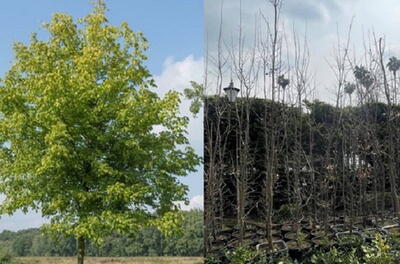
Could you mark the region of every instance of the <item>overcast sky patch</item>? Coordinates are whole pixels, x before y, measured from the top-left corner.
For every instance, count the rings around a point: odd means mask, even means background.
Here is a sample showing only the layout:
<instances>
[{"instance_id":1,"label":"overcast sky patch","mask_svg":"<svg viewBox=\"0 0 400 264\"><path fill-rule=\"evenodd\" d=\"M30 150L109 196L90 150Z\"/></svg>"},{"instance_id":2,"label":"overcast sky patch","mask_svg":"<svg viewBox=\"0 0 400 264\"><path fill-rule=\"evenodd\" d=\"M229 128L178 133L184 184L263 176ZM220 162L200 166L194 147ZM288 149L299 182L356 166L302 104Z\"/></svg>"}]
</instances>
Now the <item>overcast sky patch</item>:
<instances>
[{"instance_id":1,"label":"overcast sky patch","mask_svg":"<svg viewBox=\"0 0 400 264\"><path fill-rule=\"evenodd\" d=\"M355 52L356 63L363 63L364 48L364 40L368 41L368 35L376 34L377 39L385 37L387 56L400 56L400 36L397 32L400 21L400 1L396 0L367 1L353 0L287 0L283 2L281 19L286 33L289 42L293 40L292 34L294 30L302 41L306 37L309 50L310 65L309 72L313 77L313 83L316 97L325 101L332 102L335 97L333 92L336 88L334 74L327 62L333 62L339 36L342 48L347 37L349 27L352 22L351 40L350 49ZM219 31L222 27L222 50L229 46L237 50L237 46L240 26L242 30L242 35L245 40L243 51L251 50L255 33L255 28L260 25L265 32L266 24L261 25L259 17L261 13L271 26L273 22L273 9L269 0L205 0L205 24L207 55L215 58L218 50ZM213 81L213 66L211 60L207 59L209 71L208 76L210 86L215 85L217 81ZM223 85L227 85L230 78L229 74L230 70L226 67L226 74ZM208 87L210 91L216 91L214 87ZM293 47L289 47L289 53L293 51ZM254 24L258 17L258 25Z\"/></svg>"}]
</instances>

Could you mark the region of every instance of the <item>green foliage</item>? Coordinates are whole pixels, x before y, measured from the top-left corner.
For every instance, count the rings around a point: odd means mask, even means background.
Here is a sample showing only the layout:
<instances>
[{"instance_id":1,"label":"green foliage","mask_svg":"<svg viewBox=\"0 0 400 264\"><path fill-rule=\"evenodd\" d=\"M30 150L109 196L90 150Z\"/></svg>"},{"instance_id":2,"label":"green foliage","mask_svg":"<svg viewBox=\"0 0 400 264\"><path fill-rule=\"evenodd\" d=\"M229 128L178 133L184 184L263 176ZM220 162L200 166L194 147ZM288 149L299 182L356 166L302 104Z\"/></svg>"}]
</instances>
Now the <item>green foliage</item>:
<instances>
[{"instance_id":1,"label":"green foliage","mask_svg":"<svg viewBox=\"0 0 400 264\"><path fill-rule=\"evenodd\" d=\"M392 72L393 72L394 75L396 75L396 73L400 68L400 60L398 59L394 56L393 56L389 58L389 62L387 64L388 69Z\"/></svg>"},{"instance_id":2,"label":"green foliage","mask_svg":"<svg viewBox=\"0 0 400 264\"><path fill-rule=\"evenodd\" d=\"M219 257L217 256L210 256L208 257L204 260L204 264L221 264L223 263Z\"/></svg>"},{"instance_id":3,"label":"green foliage","mask_svg":"<svg viewBox=\"0 0 400 264\"><path fill-rule=\"evenodd\" d=\"M365 263L370 264L392 264L397 263L395 257L391 252L391 248L386 239L379 234L376 234L375 238L373 241L371 246L362 246L362 247L364 254Z\"/></svg>"},{"instance_id":4,"label":"green foliage","mask_svg":"<svg viewBox=\"0 0 400 264\"><path fill-rule=\"evenodd\" d=\"M283 89L284 89L290 84L290 80L283 75L279 75L278 78L277 82L279 86Z\"/></svg>"},{"instance_id":5,"label":"green foliage","mask_svg":"<svg viewBox=\"0 0 400 264\"><path fill-rule=\"evenodd\" d=\"M282 204L277 212L278 218L284 220L288 220L292 218L294 216L292 215L297 215L300 211L300 209L297 204Z\"/></svg>"},{"instance_id":6,"label":"green foliage","mask_svg":"<svg viewBox=\"0 0 400 264\"><path fill-rule=\"evenodd\" d=\"M361 234L357 233L344 233L346 234L342 234L339 238L339 242L342 247L349 247L356 248L360 248L361 246L364 242L361 236Z\"/></svg>"},{"instance_id":7,"label":"green foliage","mask_svg":"<svg viewBox=\"0 0 400 264\"><path fill-rule=\"evenodd\" d=\"M184 89L184 94L186 98L192 101L191 103L190 110L193 114L195 116L198 114L203 104L204 94L205 90L204 86L193 81L191 81L191 84L192 88L188 88Z\"/></svg>"},{"instance_id":8,"label":"green foliage","mask_svg":"<svg viewBox=\"0 0 400 264\"><path fill-rule=\"evenodd\" d=\"M314 251L309 254L304 255L300 260L291 259L288 255L279 255L257 252L253 249L245 247L240 247L233 251L226 252L224 256L221 257L211 256L205 260L205 263L212 264L245 264L249 263L254 264L290 264L301 263L308 264L310 263L317 264L390 264L399 263L400 259L400 255L399 250L400 246L399 239L395 237L384 237L380 234L377 234L372 242L362 244L353 244L350 248L348 244L338 243L335 247L314 249Z\"/></svg>"},{"instance_id":9,"label":"green foliage","mask_svg":"<svg viewBox=\"0 0 400 264\"><path fill-rule=\"evenodd\" d=\"M356 263L375 264L384 264L398 263L399 259L399 254L397 250L396 241L391 238L385 238L380 234L376 234L375 239L369 244L365 244L358 246L354 246L350 248L346 246L339 245L339 248L333 247L330 251L326 252L319 252L315 254L311 257L311 262L314 263L328 264L343 263L351 263L358 264Z\"/></svg>"},{"instance_id":10,"label":"green foliage","mask_svg":"<svg viewBox=\"0 0 400 264\"><path fill-rule=\"evenodd\" d=\"M299 262L286 255L280 256L258 253L253 249L245 247L240 247L233 251L226 251L225 258L211 257L211 256L205 260L205 263L212 264L220 264L224 263L233 264L262 264L260 263L281 264L308 263L323 264L337 264L341 263L346 264L359 264L363 263L368 264L384 264L399 263L400 255L396 249L399 247L398 240L391 238L385 238L378 233L375 238L370 244L354 245L350 248L348 244L339 244L327 251L322 249L314 251L310 257L305 257Z\"/></svg>"},{"instance_id":11,"label":"green foliage","mask_svg":"<svg viewBox=\"0 0 400 264\"><path fill-rule=\"evenodd\" d=\"M318 100L312 101L314 102L305 101L305 103L307 107L311 111L310 116L315 123L317 124L329 126L333 126L336 119L339 115L340 114L337 109L333 106L331 105Z\"/></svg>"},{"instance_id":12,"label":"green foliage","mask_svg":"<svg viewBox=\"0 0 400 264\"><path fill-rule=\"evenodd\" d=\"M354 248L349 251L341 251L334 247L328 252L319 252L311 256L311 263L320 264L336 264L340 263L353 264L358 264L360 263L356 255L356 249L354 249Z\"/></svg>"},{"instance_id":13,"label":"green foliage","mask_svg":"<svg viewBox=\"0 0 400 264\"><path fill-rule=\"evenodd\" d=\"M316 249L311 255L305 256L300 260L291 259L288 255L280 255L258 253L252 249L244 247L237 248L235 251L228 252L225 254L226 260L224 258L210 257L205 260L205 263L212 264L220 264L224 263L235 264L244 264L248 263L257 264L293 264L298 263L333 264L362 264L384 264L399 263L400 257L398 250L400 245L398 239L392 237L386 238L379 234L377 234L374 240L370 243L365 243L362 245L354 245L351 247L339 243L338 245L329 249Z\"/></svg>"},{"instance_id":14,"label":"green foliage","mask_svg":"<svg viewBox=\"0 0 400 264\"><path fill-rule=\"evenodd\" d=\"M13 257L10 251L10 250L2 248L0 250L0 264L4 264L13 263Z\"/></svg>"},{"instance_id":15,"label":"green foliage","mask_svg":"<svg viewBox=\"0 0 400 264\"><path fill-rule=\"evenodd\" d=\"M287 254L275 255L263 254L259 254L261 255L259 261L258 260L257 264L262 264L266 263L273 264L298 264L298 261L296 260L291 259Z\"/></svg>"},{"instance_id":16,"label":"green foliage","mask_svg":"<svg viewBox=\"0 0 400 264\"><path fill-rule=\"evenodd\" d=\"M186 256L192 256L192 254L201 255L203 248L203 212L199 210L192 210L191 212L185 213L184 217L185 219L183 225L183 231L181 235L176 235L165 238L165 244L163 254L167 255Z\"/></svg>"},{"instance_id":17,"label":"green foliage","mask_svg":"<svg viewBox=\"0 0 400 264\"><path fill-rule=\"evenodd\" d=\"M375 80L372 73L363 66L355 66L355 68L353 72L355 77L360 84L367 89L368 89L371 87Z\"/></svg>"},{"instance_id":18,"label":"green foliage","mask_svg":"<svg viewBox=\"0 0 400 264\"><path fill-rule=\"evenodd\" d=\"M263 252L258 252L251 248L247 247L240 247L232 251L227 251L223 257L219 256L210 256L205 259L204 263L207 264L267 264L265 263L274 264L294 264L299 263L295 260L292 260L288 255L284 254L268 254L267 252L261 253Z\"/></svg>"},{"instance_id":19,"label":"green foliage","mask_svg":"<svg viewBox=\"0 0 400 264\"><path fill-rule=\"evenodd\" d=\"M26 256L30 255L30 249L32 246L32 241L25 236L20 236L15 240L14 240L12 245L12 249L15 254L19 256Z\"/></svg>"},{"instance_id":20,"label":"green foliage","mask_svg":"<svg viewBox=\"0 0 400 264\"><path fill-rule=\"evenodd\" d=\"M188 144L186 133L188 118L179 115L180 95L176 92L168 92L162 99L153 91L156 87L149 71L143 64L148 43L142 33L134 33L125 22L120 27L109 25L105 15L105 6L100 3L95 7L93 12L77 22L67 14L55 14L50 22L45 27L50 36L48 40L40 40L34 33L28 45L18 42L14 44L15 60L0 84L0 191L6 197L0 206L0 214L11 214L20 209L26 212L30 208L41 211L42 215L52 219L46 230L54 234L62 233L78 237L84 237L101 245L105 237L114 233L135 233L144 228L153 226L170 235L181 226L182 217L173 202L184 200L188 188L177 180L177 176L184 176L199 164L199 158ZM25 247L18 243L18 252L25 252Z\"/></svg>"},{"instance_id":21,"label":"green foliage","mask_svg":"<svg viewBox=\"0 0 400 264\"><path fill-rule=\"evenodd\" d=\"M229 264L252 264L258 262L259 254L258 256L257 252L246 247L240 247L235 250L230 252L227 252L226 256Z\"/></svg>"},{"instance_id":22,"label":"green foliage","mask_svg":"<svg viewBox=\"0 0 400 264\"><path fill-rule=\"evenodd\" d=\"M344 87L344 92L347 94L351 95L356 89L356 85L353 83L346 83L346 85Z\"/></svg>"}]
</instances>

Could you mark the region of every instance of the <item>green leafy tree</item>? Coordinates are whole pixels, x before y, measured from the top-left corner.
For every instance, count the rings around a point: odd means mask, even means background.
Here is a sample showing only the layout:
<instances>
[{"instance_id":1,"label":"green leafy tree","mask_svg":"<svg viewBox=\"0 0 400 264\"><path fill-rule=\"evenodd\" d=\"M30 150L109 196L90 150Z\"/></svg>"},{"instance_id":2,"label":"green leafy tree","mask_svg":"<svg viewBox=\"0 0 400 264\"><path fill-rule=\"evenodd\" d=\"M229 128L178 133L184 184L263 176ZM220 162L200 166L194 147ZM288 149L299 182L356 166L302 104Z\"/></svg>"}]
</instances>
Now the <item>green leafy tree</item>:
<instances>
[{"instance_id":1,"label":"green leafy tree","mask_svg":"<svg viewBox=\"0 0 400 264\"><path fill-rule=\"evenodd\" d=\"M285 77L284 75L280 75L279 77L278 75L278 79L277 82L279 86L283 89L287 89L285 88L290 84L290 80L286 78Z\"/></svg>"},{"instance_id":2,"label":"green leafy tree","mask_svg":"<svg viewBox=\"0 0 400 264\"><path fill-rule=\"evenodd\" d=\"M165 238L164 249L164 255L189 256L198 256L202 255L203 247L203 216L203 211L194 209L188 212L185 212L184 216L185 220L183 224L183 228L184 232L181 236L173 236Z\"/></svg>"},{"instance_id":3,"label":"green leafy tree","mask_svg":"<svg viewBox=\"0 0 400 264\"><path fill-rule=\"evenodd\" d=\"M397 72L400 68L400 60L393 56L389 58L389 62L387 64L388 69L393 73L395 80L396 78L396 74Z\"/></svg>"},{"instance_id":4,"label":"green leafy tree","mask_svg":"<svg viewBox=\"0 0 400 264\"><path fill-rule=\"evenodd\" d=\"M156 87L149 71L143 64L148 44L142 33L134 33L125 22L118 27L109 24L105 16L105 6L101 2L95 6L93 12L77 22L67 14L55 14L50 23L44 25L49 34L49 40L41 40L34 34L27 45L19 42L14 44L15 60L0 84L0 192L6 196L0 207L0 213L11 214L20 209L26 212L29 208L39 211L51 220L46 230L53 233L62 233L77 237L78 263L83 263L85 251L85 241L90 240L101 244L104 237L114 232L131 233L146 227L153 226L167 233L179 229L181 217L173 202L184 199L188 188L177 180L177 176L184 176L199 164L199 158L188 144L186 129L189 119L179 115L180 94L171 91L161 98L154 92Z\"/></svg>"},{"instance_id":5,"label":"green leafy tree","mask_svg":"<svg viewBox=\"0 0 400 264\"><path fill-rule=\"evenodd\" d=\"M32 246L32 238L30 237L24 236L20 236L13 242L12 247L13 252L20 256L27 256L31 254L30 249Z\"/></svg>"},{"instance_id":6,"label":"green leafy tree","mask_svg":"<svg viewBox=\"0 0 400 264\"><path fill-rule=\"evenodd\" d=\"M362 86L368 90L370 89L374 82L375 81L373 76L372 73L363 66L355 66L355 68L353 72L356 79Z\"/></svg>"},{"instance_id":7,"label":"green leafy tree","mask_svg":"<svg viewBox=\"0 0 400 264\"><path fill-rule=\"evenodd\" d=\"M353 93L356 89L356 84L352 83L346 83L344 87L344 92L349 95L350 101L350 105L352 105L352 95Z\"/></svg>"}]
</instances>

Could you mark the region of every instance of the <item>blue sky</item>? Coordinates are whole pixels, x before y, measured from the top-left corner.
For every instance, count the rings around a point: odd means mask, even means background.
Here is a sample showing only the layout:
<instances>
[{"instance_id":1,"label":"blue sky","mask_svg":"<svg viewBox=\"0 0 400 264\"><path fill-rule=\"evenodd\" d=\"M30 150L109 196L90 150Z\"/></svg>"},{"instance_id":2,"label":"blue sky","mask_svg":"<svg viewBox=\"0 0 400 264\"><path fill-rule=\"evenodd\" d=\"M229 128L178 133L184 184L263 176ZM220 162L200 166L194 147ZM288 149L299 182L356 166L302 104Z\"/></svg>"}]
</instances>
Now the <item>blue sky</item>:
<instances>
[{"instance_id":1,"label":"blue sky","mask_svg":"<svg viewBox=\"0 0 400 264\"><path fill-rule=\"evenodd\" d=\"M203 5L203 0L107 0L106 4L108 9L107 18L111 24L118 25L125 20L134 31L142 31L149 42L148 59L146 63L157 83L161 94L168 90L173 89L180 91L189 86L189 80L202 81L203 64L202 60L203 52L203 30L204 26ZM13 57L12 43L16 41L28 42L33 32L38 32L40 36L45 36L45 30L41 28L42 23L50 21L52 14L59 12L70 14L75 18L79 18L91 12L92 6L89 0L71 0L65 1L43 0L15 0L2 2L0 13L0 76L3 76L9 67ZM23 228L40 226L43 221L39 215L31 212L27 216L18 211L13 217L4 216L0 217L0 230L6 229L17 230ZM189 196L198 207L202 203L203 183L202 168L200 167L199 172L190 174L188 177L182 178L182 182L189 185ZM189 129L189 140L199 154L202 154L202 121L201 116L196 119L191 118ZM184 100L182 108L183 113L189 116L188 109L189 103Z\"/></svg>"},{"instance_id":2,"label":"blue sky","mask_svg":"<svg viewBox=\"0 0 400 264\"><path fill-rule=\"evenodd\" d=\"M119 24L124 21L128 22L133 30L144 32L150 43L149 58L148 65L153 74L161 74L164 59L172 56L176 60L181 60L189 55L193 55L197 58L203 56L203 0L114 0L105 2L109 10L108 17L111 24ZM89 0L71 0L65 1L43 0L15 0L2 2L0 13L0 73L3 74L6 70L12 57L11 45L15 41L28 41L32 32L42 32L41 24L50 20L53 13L58 12L68 13L76 18L81 17L90 12L92 8Z\"/></svg>"}]
</instances>

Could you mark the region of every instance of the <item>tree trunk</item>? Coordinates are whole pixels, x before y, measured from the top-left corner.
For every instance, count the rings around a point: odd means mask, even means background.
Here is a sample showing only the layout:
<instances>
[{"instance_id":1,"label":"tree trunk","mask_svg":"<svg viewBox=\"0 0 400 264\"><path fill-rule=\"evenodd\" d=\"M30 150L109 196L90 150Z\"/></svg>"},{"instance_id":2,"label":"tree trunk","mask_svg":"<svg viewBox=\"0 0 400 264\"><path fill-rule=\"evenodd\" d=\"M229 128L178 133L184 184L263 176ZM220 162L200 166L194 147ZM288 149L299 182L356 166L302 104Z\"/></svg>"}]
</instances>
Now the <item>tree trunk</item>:
<instances>
[{"instance_id":1,"label":"tree trunk","mask_svg":"<svg viewBox=\"0 0 400 264\"><path fill-rule=\"evenodd\" d=\"M274 195L273 192L274 188L275 160L275 140L276 126L274 122L275 116L275 92L276 85L275 81L276 69L277 49L278 41L278 14L281 3L279 0L273 0L272 3L274 10L274 24L272 45L272 49L271 53L272 57L271 68L271 89L272 91L271 96L273 111L270 118L269 122L272 122L271 129L271 134L269 146L268 147L267 135L265 140L266 146L266 151L269 152L267 156L267 163L268 163L266 167L267 171L266 184L266 195L267 209L266 220L267 230L266 234L270 250L273 250L272 227L273 200ZM267 123L265 123L265 127L267 127ZM268 132L266 128L265 133ZM267 117L265 112L265 118Z\"/></svg>"},{"instance_id":2,"label":"tree trunk","mask_svg":"<svg viewBox=\"0 0 400 264\"><path fill-rule=\"evenodd\" d=\"M396 216L399 217L400 215L400 205L399 200L397 194L395 165L393 161L394 157L394 151L393 144L394 142L393 137L392 130L389 130L389 175L390 185L393 203L394 211ZM389 113L389 117L391 116Z\"/></svg>"},{"instance_id":3,"label":"tree trunk","mask_svg":"<svg viewBox=\"0 0 400 264\"><path fill-rule=\"evenodd\" d=\"M84 264L85 246L85 238L81 236L77 238L77 263L80 264Z\"/></svg>"}]
</instances>

